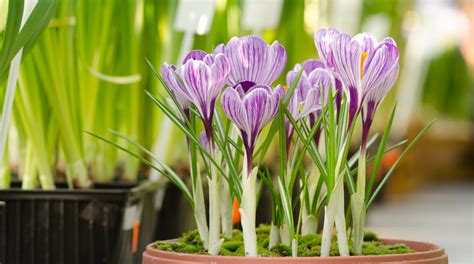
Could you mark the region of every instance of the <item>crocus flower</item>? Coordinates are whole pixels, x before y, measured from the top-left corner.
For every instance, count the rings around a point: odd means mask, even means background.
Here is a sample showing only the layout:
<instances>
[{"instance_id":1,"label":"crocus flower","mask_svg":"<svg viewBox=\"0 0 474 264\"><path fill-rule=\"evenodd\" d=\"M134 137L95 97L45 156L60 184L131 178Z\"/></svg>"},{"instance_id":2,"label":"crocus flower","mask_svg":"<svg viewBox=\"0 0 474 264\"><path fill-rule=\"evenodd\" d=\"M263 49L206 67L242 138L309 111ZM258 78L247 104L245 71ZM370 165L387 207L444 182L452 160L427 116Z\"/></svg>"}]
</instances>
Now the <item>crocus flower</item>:
<instances>
[{"instance_id":1,"label":"crocus flower","mask_svg":"<svg viewBox=\"0 0 474 264\"><path fill-rule=\"evenodd\" d=\"M332 88L334 93L336 86L336 82L332 72L330 70L326 69L323 63L317 60L309 60L303 63L304 69L297 85L293 96L290 100L288 106L289 111L296 121L305 117L309 116L311 126L313 126L322 108L322 103L326 103L328 99L328 89ZM298 63L287 75L287 83L290 87L292 85L297 74L300 70L302 66ZM287 146L288 148L293 132L293 128L287 120L286 125ZM324 100L321 100L321 93L324 97Z\"/></svg>"},{"instance_id":2,"label":"crocus flower","mask_svg":"<svg viewBox=\"0 0 474 264\"><path fill-rule=\"evenodd\" d=\"M363 126L366 132L362 142L366 142L366 137L376 109L379 104L392 87L397 77L399 67L398 62L399 56L398 49L393 39L387 37L379 43L372 34L364 33L359 34L352 38L348 35L340 32L334 29L324 29L315 33L315 43L320 55L328 66L333 68L340 77L345 88L349 95L350 101L350 123L351 125L354 117L359 109L362 113Z\"/></svg>"},{"instance_id":3,"label":"crocus flower","mask_svg":"<svg viewBox=\"0 0 474 264\"><path fill-rule=\"evenodd\" d=\"M216 100L227 79L230 69L230 63L225 54L207 54L202 51L195 50L190 52L183 61L184 65L178 69L174 68L176 74L172 74L173 66L163 65L164 75L170 76L169 78L165 77L165 80L170 82L170 87L180 103L186 99L197 107L205 126L206 132L210 138L212 122ZM182 79L180 80L175 76L177 75Z\"/></svg>"},{"instance_id":4,"label":"crocus flower","mask_svg":"<svg viewBox=\"0 0 474 264\"><path fill-rule=\"evenodd\" d=\"M245 36L240 38L234 37L225 45L220 43L215 49L214 53L224 53L229 58L231 65L231 71L227 82L230 86L234 86L242 82L247 82L247 88L256 84L265 85L271 85L281 74L286 64L287 57L284 47L275 41L270 45L265 42L260 36Z\"/></svg>"},{"instance_id":5,"label":"crocus flower","mask_svg":"<svg viewBox=\"0 0 474 264\"><path fill-rule=\"evenodd\" d=\"M165 63L162 66L161 71L165 82L178 102L178 103L183 110L185 117L180 116L181 119L185 118L189 119L189 107L190 101L178 91L187 91L183 84L179 78L183 79L182 78L182 68L177 68L176 66ZM178 112L180 111L175 111Z\"/></svg>"},{"instance_id":6,"label":"crocus flower","mask_svg":"<svg viewBox=\"0 0 474 264\"><path fill-rule=\"evenodd\" d=\"M274 118L278 111L278 101L283 91L281 87L274 89L266 85L255 85L249 88L245 89L239 83L239 85L225 89L222 95L222 107L225 114L235 125L239 129L247 154L248 169L251 170L252 166L252 156L258 135L265 126L267 124Z\"/></svg>"}]
</instances>

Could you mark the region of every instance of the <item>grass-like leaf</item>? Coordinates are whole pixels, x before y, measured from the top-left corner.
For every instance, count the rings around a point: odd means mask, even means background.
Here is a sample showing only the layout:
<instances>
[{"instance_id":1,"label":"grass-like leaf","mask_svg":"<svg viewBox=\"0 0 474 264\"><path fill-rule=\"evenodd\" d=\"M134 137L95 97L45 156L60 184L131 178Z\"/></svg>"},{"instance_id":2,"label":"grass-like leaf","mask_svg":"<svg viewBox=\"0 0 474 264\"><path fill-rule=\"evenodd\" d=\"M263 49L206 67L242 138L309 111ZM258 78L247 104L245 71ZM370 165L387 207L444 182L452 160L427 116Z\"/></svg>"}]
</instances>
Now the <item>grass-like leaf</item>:
<instances>
[{"instance_id":1,"label":"grass-like leaf","mask_svg":"<svg viewBox=\"0 0 474 264\"><path fill-rule=\"evenodd\" d=\"M121 145L106 138L88 131L84 131L88 134L109 144L117 148L138 159L146 165L153 169L157 171L164 176L178 188L181 190L192 207L194 207L194 202L193 198L186 185L176 173L163 162L161 160L157 159L154 161L158 162L163 169L159 168L139 154L129 150ZM138 144L135 145L138 146L146 150L145 148ZM147 149L147 154L151 153ZM123 137L128 141L127 137ZM121 135L118 132L117 135ZM134 141L130 141L131 143Z\"/></svg>"},{"instance_id":2,"label":"grass-like leaf","mask_svg":"<svg viewBox=\"0 0 474 264\"><path fill-rule=\"evenodd\" d=\"M414 145L427 131L433 124L435 120L433 120L421 130L410 143L407 147L400 155L393 165L390 169L377 187L373 194L371 196L367 204L367 210L380 192L383 187L386 183L395 169L403 158Z\"/></svg>"},{"instance_id":3,"label":"grass-like leaf","mask_svg":"<svg viewBox=\"0 0 474 264\"><path fill-rule=\"evenodd\" d=\"M375 183L376 176L383 157L386 144L388 140L393 122L395 113L396 111L396 104L395 104L390 115L388 123L386 127L378 148L377 154L375 155L375 159L372 171L370 175L369 181L367 186L366 187L366 194L365 201L367 204L369 197L369 195L372 191L373 184Z\"/></svg>"}]
</instances>

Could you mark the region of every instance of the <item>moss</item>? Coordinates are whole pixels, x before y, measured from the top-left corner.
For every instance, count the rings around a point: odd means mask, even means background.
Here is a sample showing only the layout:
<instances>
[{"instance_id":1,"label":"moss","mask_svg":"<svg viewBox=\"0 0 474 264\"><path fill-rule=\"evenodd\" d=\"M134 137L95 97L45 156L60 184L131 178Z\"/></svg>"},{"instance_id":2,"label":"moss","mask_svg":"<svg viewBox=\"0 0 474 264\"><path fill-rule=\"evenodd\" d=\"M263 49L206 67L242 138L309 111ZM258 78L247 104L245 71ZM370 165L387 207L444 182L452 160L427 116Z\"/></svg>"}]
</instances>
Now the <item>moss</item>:
<instances>
[{"instance_id":1,"label":"moss","mask_svg":"<svg viewBox=\"0 0 474 264\"><path fill-rule=\"evenodd\" d=\"M167 242L159 241L155 243L155 247L161 250L185 253L202 254L208 254L203 247L203 243L197 230L194 230L183 234L176 242ZM383 245L375 233L371 232L365 232L363 246L362 255L369 255L396 254L412 253L416 252L403 244L391 245ZM292 251L290 247L282 244L279 244L269 250L268 248L270 229L269 225L261 225L256 229L257 237L257 249L260 256L282 257L287 256L291 256ZM317 233L298 237L298 256L320 256L322 236ZM229 256L244 256L245 254L242 232L238 230L233 230L233 235L232 239L225 238L220 251L218 255ZM337 243L337 239L334 236L331 241L330 256L338 256L339 252ZM352 241L349 241L350 252L353 256Z\"/></svg>"},{"instance_id":2,"label":"moss","mask_svg":"<svg viewBox=\"0 0 474 264\"><path fill-rule=\"evenodd\" d=\"M193 230L186 233L185 233L178 239L180 242L194 245L203 247L203 242L200 237L198 231L199 230Z\"/></svg>"},{"instance_id":3,"label":"moss","mask_svg":"<svg viewBox=\"0 0 474 264\"><path fill-rule=\"evenodd\" d=\"M317 234L309 234L303 236L299 238L298 247L298 255L301 256L320 256L321 235Z\"/></svg>"},{"instance_id":4,"label":"moss","mask_svg":"<svg viewBox=\"0 0 474 264\"><path fill-rule=\"evenodd\" d=\"M292 251L290 247L286 245L282 244L278 244L274 246L270 251L275 253L279 255L280 256L290 256L292 255Z\"/></svg>"},{"instance_id":5,"label":"moss","mask_svg":"<svg viewBox=\"0 0 474 264\"><path fill-rule=\"evenodd\" d=\"M259 253L257 254L263 257L277 257L281 256L281 255L273 251L268 249L267 247L259 246L258 247L257 252Z\"/></svg>"},{"instance_id":6,"label":"moss","mask_svg":"<svg viewBox=\"0 0 474 264\"><path fill-rule=\"evenodd\" d=\"M416 252L416 251L408 247L404 244L386 245L384 245L379 242L364 242L362 252L363 255L375 255L396 254L401 254L412 253Z\"/></svg>"},{"instance_id":7,"label":"moss","mask_svg":"<svg viewBox=\"0 0 474 264\"><path fill-rule=\"evenodd\" d=\"M158 240L155 244L155 247L160 250L167 251L173 251L173 249L171 245L171 243L159 241Z\"/></svg>"},{"instance_id":8,"label":"moss","mask_svg":"<svg viewBox=\"0 0 474 264\"><path fill-rule=\"evenodd\" d=\"M379 241L378 235L373 232L369 231L365 231L364 234L364 236L363 240L366 241Z\"/></svg>"},{"instance_id":9,"label":"moss","mask_svg":"<svg viewBox=\"0 0 474 264\"><path fill-rule=\"evenodd\" d=\"M239 247L243 246L243 241L236 241L232 240L230 241L226 241L222 244L222 248L223 248L232 252L235 252Z\"/></svg>"},{"instance_id":10,"label":"moss","mask_svg":"<svg viewBox=\"0 0 474 264\"><path fill-rule=\"evenodd\" d=\"M264 246L262 247L268 246L268 242L270 233L270 227L266 225L262 225L262 224L258 227L256 228L257 244Z\"/></svg>"}]
</instances>

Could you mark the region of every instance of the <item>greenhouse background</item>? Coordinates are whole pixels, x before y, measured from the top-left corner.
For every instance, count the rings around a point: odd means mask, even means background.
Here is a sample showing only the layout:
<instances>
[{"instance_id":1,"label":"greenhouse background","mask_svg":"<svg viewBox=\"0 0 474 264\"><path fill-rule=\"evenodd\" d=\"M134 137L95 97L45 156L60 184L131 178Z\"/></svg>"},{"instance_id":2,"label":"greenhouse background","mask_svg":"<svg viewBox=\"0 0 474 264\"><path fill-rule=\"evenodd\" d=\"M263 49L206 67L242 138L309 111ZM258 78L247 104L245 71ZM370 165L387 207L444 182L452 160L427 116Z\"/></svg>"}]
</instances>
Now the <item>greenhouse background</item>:
<instances>
[{"instance_id":1,"label":"greenhouse background","mask_svg":"<svg viewBox=\"0 0 474 264\"><path fill-rule=\"evenodd\" d=\"M190 182L185 138L146 94L161 95L167 93L150 66L160 69L162 63L178 64L192 48L211 52L218 43L225 43L234 36L257 34L270 43L276 40L286 48L288 58L284 73L276 82L284 84L286 73L298 63L308 58L318 58L312 35L320 28L335 27L352 35L362 32L372 32L379 40L389 35L396 40L400 53L400 71L398 80L379 111L372 130L382 133L390 114L392 104L397 102L397 111L389 142L397 142L405 138L412 138L434 118L436 122L405 158L389 181L367 219L367 228L385 236L435 242L445 248L452 263L472 263L474 259L474 30L474 3L470 0L260 0L25 0L25 6L44 6L44 12L30 15L36 20L29 24L20 19L17 24L32 31L31 36L16 52L12 51L16 43L8 33L8 27L14 27L12 1L0 0L0 82L2 106L1 132L6 138L0 176L0 261L12 248L12 242L7 239L6 219L12 215L8 202L14 190L38 191L55 189L76 191L114 184L160 183L139 186L150 189L150 202L126 207L132 219L148 209L152 215L149 222L142 221L139 232L133 220L126 226L130 233L119 237L127 241L124 250L135 247L134 232L147 233L151 240L173 238L195 226L190 207L177 188L170 184L160 185L164 177L139 160L113 146L117 144L144 157L149 156L121 134L139 143L178 172L186 183ZM379 175L387 171L402 152L396 149L384 154ZM265 161L270 168L278 158L277 146L271 146ZM18 207L18 214L37 210L32 203ZM257 222L268 222L271 217L270 212L257 215ZM14 87L9 80L17 74L16 92ZM19 68L16 74L12 70L15 60ZM98 139L94 135L104 137L113 143ZM263 195L263 203L270 203Z\"/></svg>"}]
</instances>

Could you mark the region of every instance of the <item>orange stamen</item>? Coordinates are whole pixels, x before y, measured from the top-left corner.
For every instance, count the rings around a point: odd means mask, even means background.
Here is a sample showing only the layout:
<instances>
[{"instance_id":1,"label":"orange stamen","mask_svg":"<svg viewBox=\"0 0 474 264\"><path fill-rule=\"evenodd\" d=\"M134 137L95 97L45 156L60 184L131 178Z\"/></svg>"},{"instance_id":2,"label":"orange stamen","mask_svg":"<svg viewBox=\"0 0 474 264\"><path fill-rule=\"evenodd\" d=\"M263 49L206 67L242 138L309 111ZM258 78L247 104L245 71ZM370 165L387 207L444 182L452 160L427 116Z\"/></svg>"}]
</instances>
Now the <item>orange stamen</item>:
<instances>
[{"instance_id":1,"label":"orange stamen","mask_svg":"<svg viewBox=\"0 0 474 264\"><path fill-rule=\"evenodd\" d=\"M282 87L284 88L283 89L286 91L287 91L289 87L286 85Z\"/></svg>"},{"instance_id":2,"label":"orange stamen","mask_svg":"<svg viewBox=\"0 0 474 264\"><path fill-rule=\"evenodd\" d=\"M360 62L360 79L362 79L363 73L363 67L366 57L367 59L368 53L369 52L362 52Z\"/></svg>"}]
</instances>

